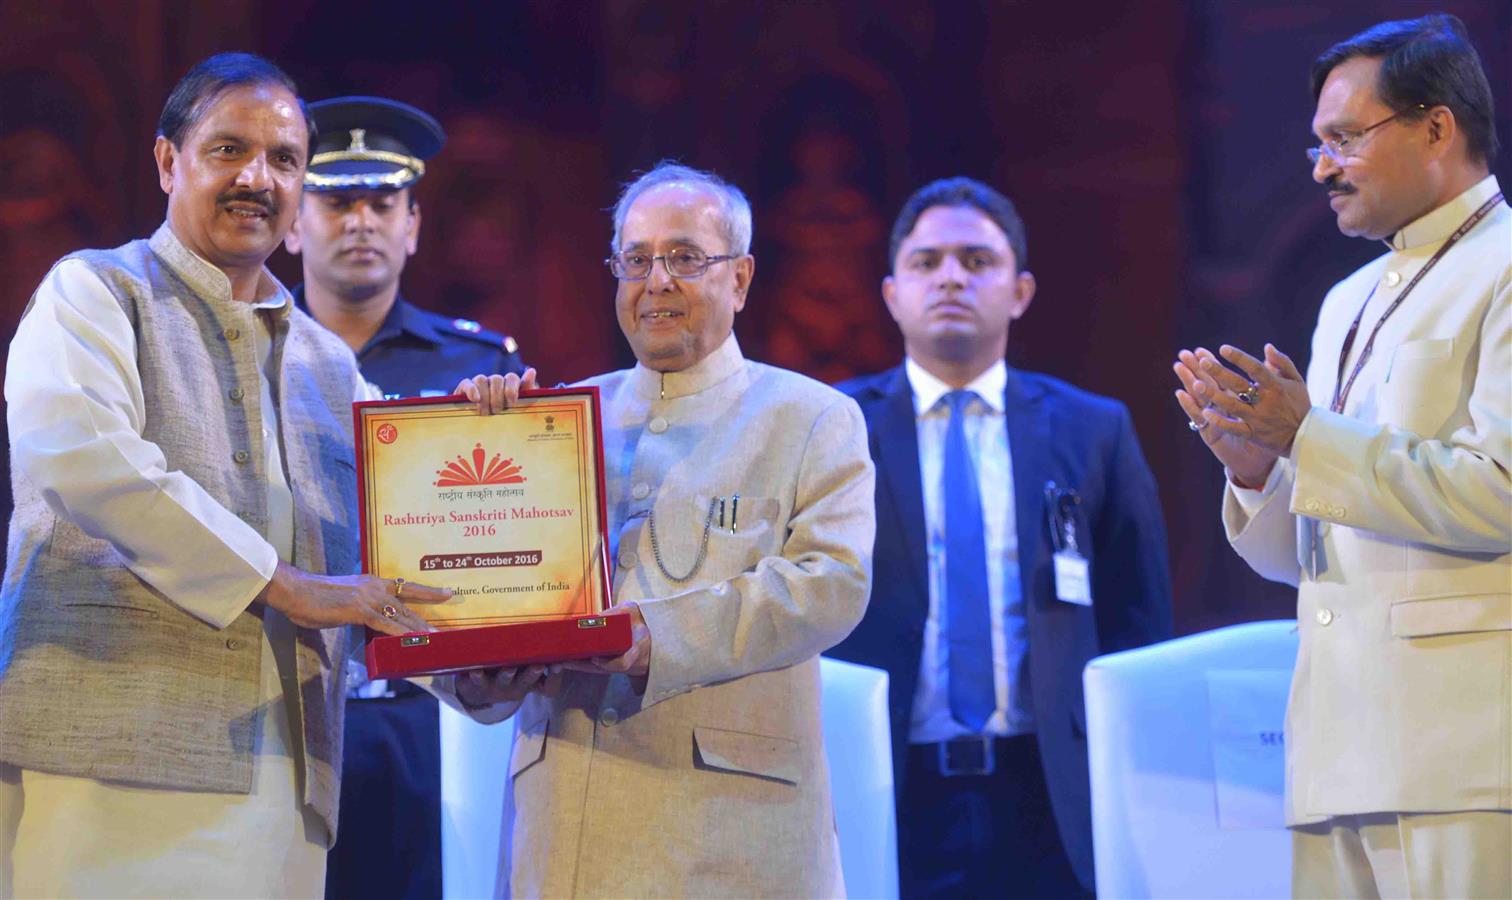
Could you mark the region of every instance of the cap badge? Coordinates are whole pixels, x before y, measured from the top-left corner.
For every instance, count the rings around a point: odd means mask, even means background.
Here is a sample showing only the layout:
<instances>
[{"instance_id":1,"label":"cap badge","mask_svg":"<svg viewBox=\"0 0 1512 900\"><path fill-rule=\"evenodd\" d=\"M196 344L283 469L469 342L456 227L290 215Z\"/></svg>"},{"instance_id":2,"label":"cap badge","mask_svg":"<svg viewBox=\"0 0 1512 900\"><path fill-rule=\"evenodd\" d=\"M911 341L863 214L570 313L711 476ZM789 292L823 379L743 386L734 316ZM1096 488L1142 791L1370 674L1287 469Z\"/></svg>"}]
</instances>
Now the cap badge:
<instances>
[{"instance_id":1,"label":"cap badge","mask_svg":"<svg viewBox=\"0 0 1512 900\"><path fill-rule=\"evenodd\" d=\"M348 152L365 152L367 149L365 142L365 138L366 130L359 128L350 129L351 140L348 148Z\"/></svg>"}]
</instances>

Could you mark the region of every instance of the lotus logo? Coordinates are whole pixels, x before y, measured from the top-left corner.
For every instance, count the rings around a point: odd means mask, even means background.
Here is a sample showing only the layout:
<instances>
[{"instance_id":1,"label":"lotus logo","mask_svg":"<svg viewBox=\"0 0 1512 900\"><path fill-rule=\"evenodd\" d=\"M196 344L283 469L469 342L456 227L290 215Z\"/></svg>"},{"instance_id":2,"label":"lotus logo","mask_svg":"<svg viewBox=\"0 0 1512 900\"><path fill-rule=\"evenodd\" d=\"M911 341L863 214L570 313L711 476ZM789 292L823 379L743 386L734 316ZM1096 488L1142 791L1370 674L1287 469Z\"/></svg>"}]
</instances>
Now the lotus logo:
<instances>
[{"instance_id":1,"label":"lotus logo","mask_svg":"<svg viewBox=\"0 0 1512 900\"><path fill-rule=\"evenodd\" d=\"M519 466L514 464L513 459L501 459L501 454L496 453L485 463L487 455L480 443L472 449L470 461L460 455L437 471L438 479L434 486L444 487L522 483L526 481Z\"/></svg>"}]
</instances>

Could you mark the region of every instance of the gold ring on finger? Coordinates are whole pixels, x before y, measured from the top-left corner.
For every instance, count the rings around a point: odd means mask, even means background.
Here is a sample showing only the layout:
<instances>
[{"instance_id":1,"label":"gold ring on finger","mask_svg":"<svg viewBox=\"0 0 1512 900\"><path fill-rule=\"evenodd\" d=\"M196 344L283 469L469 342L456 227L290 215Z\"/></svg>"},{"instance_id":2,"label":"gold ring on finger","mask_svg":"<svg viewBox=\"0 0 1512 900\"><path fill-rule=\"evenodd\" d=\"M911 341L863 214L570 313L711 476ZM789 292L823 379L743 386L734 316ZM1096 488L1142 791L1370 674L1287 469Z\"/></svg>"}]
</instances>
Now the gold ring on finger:
<instances>
[{"instance_id":1,"label":"gold ring on finger","mask_svg":"<svg viewBox=\"0 0 1512 900\"><path fill-rule=\"evenodd\" d=\"M1236 398L1241 402L1248 406L1252 407L1258 404L1260 398L1259 385L1251 381L1246 389L1236 393Z\"/></svg>"},{"instance_id":2,"label":"gold ring on finger","mask_svg":"<svg viewBox=\"0 0 1512 900\"><path fill-rule=\"evenodd\" d=\"M402 592L407 582L404 578L400 577L395 579L395 593L394 595L396 599L402 599Z\"/></svg>"},{"instance_id":3,"label":"gold ring on finger","mask_svg":"<svg viewBox=\"0 0 1512 900\"><path fill-rule=\"evenodd\" d=\"M398 608L392 604L386 604L382 607L381 611L384 617L392 620L398 618Z\"/></svg>"}]
</instances>

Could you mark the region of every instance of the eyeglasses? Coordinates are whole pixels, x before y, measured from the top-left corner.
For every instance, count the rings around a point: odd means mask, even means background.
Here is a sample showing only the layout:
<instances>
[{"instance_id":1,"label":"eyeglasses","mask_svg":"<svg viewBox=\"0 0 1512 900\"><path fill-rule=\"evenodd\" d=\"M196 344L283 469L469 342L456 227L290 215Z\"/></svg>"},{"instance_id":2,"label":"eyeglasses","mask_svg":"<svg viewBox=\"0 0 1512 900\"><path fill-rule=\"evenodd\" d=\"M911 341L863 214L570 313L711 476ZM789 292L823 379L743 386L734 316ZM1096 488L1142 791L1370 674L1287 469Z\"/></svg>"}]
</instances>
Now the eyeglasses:
<instances>
[{"instance_id":1,"label":"eyeglasses","mask_svg":"<svg viewBox=\"0 0 1512 900\"><path fill-rule=\"evenodd\" d=\"M694 248L678 248L664 255L652 255L637 251L627 251L615 254L606 259L605 263L616 278L628 281L637 281L649 278L655 262L661 260L669 276L682 279L694 279L702 276L713 264L738 258L738 255L708 255Z\"/></svg>"},{"instance_id":2,"label":"eyeglasses","mask_svg":"<svg viewBox=\"0 0 1512 900\"><path fill-rule=\"evenodd\" d=\"M1308 148L1305 152L1310 163L1315 166L1324 155L1335 163L1342 165L1350 155L1357 155L1365 136L1375 130L1413 112L1426 111L1428 106L1418 103L1411 109L1402 111L1358 131L1342 134L1337 138L1325 140L1316 147Z\"/></svg>"}]
</instances>

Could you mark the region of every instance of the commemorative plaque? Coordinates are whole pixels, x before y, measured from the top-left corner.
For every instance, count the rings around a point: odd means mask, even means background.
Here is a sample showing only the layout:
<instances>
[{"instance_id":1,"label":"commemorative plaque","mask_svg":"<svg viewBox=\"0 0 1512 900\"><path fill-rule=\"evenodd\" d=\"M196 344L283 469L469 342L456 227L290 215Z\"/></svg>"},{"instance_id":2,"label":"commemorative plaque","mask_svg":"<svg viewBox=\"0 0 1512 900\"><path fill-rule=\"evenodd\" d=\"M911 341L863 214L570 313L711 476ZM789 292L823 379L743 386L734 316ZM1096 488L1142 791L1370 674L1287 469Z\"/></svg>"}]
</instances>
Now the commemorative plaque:
<instances>
[{"instance_id":1,"label":"commemorative plaque","mask_svg":"<svg viewBox=\"0 0 1512 900\"><path fill-rule=\"evenodd\" d=\"M479 415L474 404L458 396L355 403L354 411L364 572L452 590L454 596L443 604L413 604L410 608L439 630L393 637L369 631L366 654L370 678L393 677L618 655L631 645L629 615L605 613L610 606L602 448L597 387L523 391L518 405L490 416Z\"/></svg>"}]
</instances>

